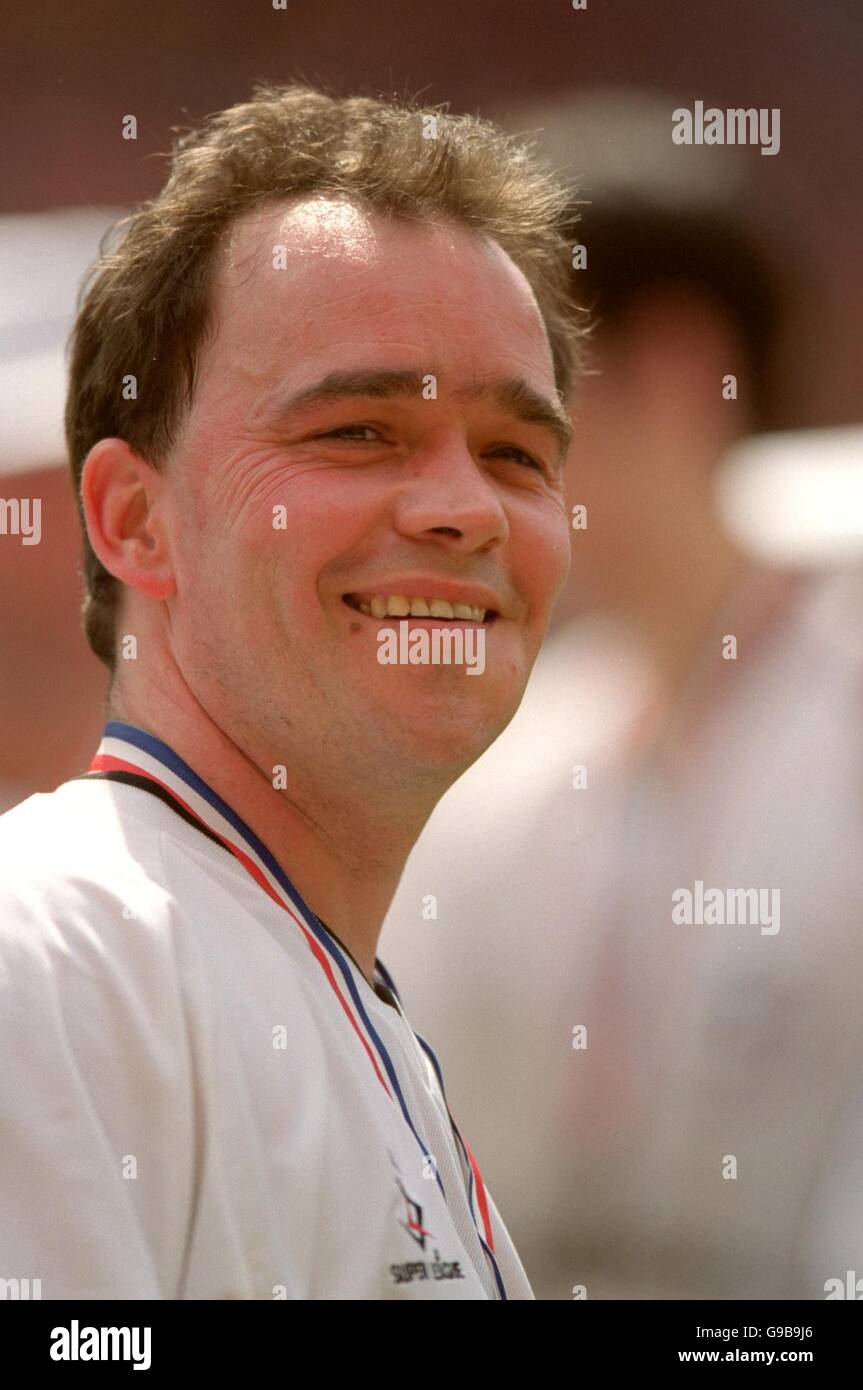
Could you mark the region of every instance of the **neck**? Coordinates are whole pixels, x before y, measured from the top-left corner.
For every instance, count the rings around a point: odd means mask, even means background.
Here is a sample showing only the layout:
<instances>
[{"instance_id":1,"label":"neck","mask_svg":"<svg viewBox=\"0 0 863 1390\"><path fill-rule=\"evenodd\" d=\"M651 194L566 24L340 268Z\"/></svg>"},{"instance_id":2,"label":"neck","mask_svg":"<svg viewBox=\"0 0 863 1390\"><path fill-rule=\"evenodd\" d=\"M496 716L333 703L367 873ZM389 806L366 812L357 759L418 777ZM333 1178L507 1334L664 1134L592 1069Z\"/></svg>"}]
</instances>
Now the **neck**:
<instances>
[{"instance_id":1,"label":"neck","mask_svg":"<svg viewBox=\"0 0 863 1390\"><path fill-rule=\"evenodd\" d=\"M136 670L134 684L120 680L109 701L108 717L133 724L165 742L239 815L266 846L310 906L346 948L371 983L380 931L409 853L441 792L427 790L419 795L369 785L368 779L358 778L354 793L343 762L321 770L320 758L314 764L299 751L296 761L286 766L286 789L273 787L274 768L285 761L284 749L278 756L252 736L232 735L213 721L193 695L175 666L149 678Z\"/></svg>"}]
</instances>

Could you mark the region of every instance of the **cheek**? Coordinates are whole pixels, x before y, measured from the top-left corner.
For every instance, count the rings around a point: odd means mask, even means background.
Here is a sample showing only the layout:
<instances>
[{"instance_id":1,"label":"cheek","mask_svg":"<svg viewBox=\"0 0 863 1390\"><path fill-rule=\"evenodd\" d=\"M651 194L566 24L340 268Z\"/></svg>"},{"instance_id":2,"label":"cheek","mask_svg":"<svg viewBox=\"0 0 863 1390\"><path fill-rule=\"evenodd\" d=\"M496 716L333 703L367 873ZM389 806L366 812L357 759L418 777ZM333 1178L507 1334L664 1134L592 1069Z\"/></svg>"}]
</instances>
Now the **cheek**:
<instances>
[{"instance_id":1,"label":"cheek","mask_svg":"<svg viewBox=\"0 0 863 1390\"><path fill-rule=\"evenodd\" d=\"M553 604L565 582L571 565L571 546L569 522L563 495L546 500L531 519L531 526L525 527L521 550L524 557L526 584L536 608L542 610Z\"/></svg>"},{"instance_id":2,"label":"cheek","mask_svg":"<svg viewBox=\"0 0 863 1390\"><path fill-rule=\"evenodd\" d=\"M193 569L208 586L231 594L238 605L245 604L248 595L282 574L302 569L303 557L316 533L324 529L325 504L310 478L290 475L269 456L258 453L231 459L229 467L214 461L213 476L185 499L185 515L180 517L181 556L190 579Z\"/></svg>"}]
</instances>

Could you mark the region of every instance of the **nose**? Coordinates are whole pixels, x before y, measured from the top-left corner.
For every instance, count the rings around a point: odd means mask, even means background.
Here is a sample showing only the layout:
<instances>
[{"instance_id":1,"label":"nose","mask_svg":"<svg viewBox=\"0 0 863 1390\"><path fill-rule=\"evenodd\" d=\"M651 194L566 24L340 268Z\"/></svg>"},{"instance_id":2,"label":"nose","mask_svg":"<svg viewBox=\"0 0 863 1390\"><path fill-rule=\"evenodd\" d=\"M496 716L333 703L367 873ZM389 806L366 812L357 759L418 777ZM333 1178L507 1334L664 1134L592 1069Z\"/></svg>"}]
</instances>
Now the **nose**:
<instances>
[{"instance_id":1,"label":"nose","mask_svg":"<svg viewBox=\"0 0 863 1390\"><path fill-rule=\"evenodd\" d=\"M395 528L412 539L443 538L454 551L467 553L499 546L508 540L510 532L509 523L498 490L472 455L463 438L451 438L437 444L413 460L396 500L395 511Z\"/></svg>"}]
</instances>

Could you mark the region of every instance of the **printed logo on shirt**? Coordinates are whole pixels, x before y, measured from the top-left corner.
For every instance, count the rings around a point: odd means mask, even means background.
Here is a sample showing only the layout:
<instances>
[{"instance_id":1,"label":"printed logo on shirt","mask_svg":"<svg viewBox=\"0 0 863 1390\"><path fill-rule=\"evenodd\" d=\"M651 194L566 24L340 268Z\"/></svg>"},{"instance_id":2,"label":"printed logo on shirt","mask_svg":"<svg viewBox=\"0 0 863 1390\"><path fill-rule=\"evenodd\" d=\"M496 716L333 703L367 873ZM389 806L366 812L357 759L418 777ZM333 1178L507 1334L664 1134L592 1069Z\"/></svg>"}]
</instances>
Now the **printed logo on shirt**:
<instances>
[{"instance_id":1,"label":"printed logo on shirt","mask_svg":"<svg viewBox=\"0 0 863 1390\"><path fill-rule=\"evenodd\" d=\"M397 1176L396 1181L405 1203L407 1219L400 1222L408 1232L419 1244L421 1249L425 1250L426 1237L433 1234L422 1226L422 1206L409 1196L401 1180Z\"/></svg>"},{"instance_id":2,"label":"printed logo on shirt","mask_svg":"<svg viewBox=\"0 0 863 1390\"><path fill-rule=\"evenodd\" d=\"M390 1274L394 1283L399 1284L421 1280L462 1279L466 1277L461 1271L459 1261L445 1261L441 1259L439 1250L434 1248L432 1261L421 1260L390 1264ZM401 1172L392 1153L388 1148L389 1158L395 1170L395 1181L404 1203L404 1217L399 1217L399 1223L425 1252L427 1239L434 1239L432 1232L423 1225L421 1204L410 1196L402 1180Z\"/></svg>"},{"instance_id":3,"label":"printed logo on shirt","mask_svg":"<svg viewBox=\"0 0 863 1390\"><path fill-rule=\"evenodd\" d=\"M387 1147L387 1153L395 1173L395 1181L404 1202L405 1217L399 1221L404 1228L419 1245L423 1251L426 1247L426 1237L433 1238L431 1231L424 1228L422 1222L422 1205L412 1198L409 1194L402 1180L403 1175L396 1159L391 1150Z\"/></svg>"}]
</instances>

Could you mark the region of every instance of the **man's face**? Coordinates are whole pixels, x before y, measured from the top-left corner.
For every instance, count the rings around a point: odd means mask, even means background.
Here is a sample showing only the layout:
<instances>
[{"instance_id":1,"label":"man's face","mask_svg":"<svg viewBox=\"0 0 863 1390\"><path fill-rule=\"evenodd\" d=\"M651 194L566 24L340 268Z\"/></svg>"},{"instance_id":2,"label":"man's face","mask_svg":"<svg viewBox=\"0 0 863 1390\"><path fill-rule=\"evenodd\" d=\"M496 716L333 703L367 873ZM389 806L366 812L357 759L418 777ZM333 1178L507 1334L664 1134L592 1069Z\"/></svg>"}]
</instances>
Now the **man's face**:
<instances>
[{"instance_id":1,"label":"man's face","mask_svg":"<svg viewBox=\"0 0 863 1390\"><path fill-rule=\"evenodd\" d=\"M455 228L401 223L361 211L344 200L310 198L250 214L234 224L214 272L215 336L203 351L194 403L169 462L167 492L178 591L169 601L169 641L183 676L209 716L241 745L256 751L342 763L346 774L389 760L393 772L457 773L472 763L508 723L519 702L571 561L558 444L549 425L526 419L491 393L468 395L466 389L520 377L551 410L559 409L547 336L527 281L498 246ZM485 671L471 676L464 665L381 665L377 632L400 625L397 615L380 619L359 609L376 596L462 601L498 613L485 621ZM335 372L434 375L437 388L342 392L295 407L292 402ZM435 627L435 620L411 617L409 627ZM477 626L438 617L437 626Z\"/></svg>"}]
</instances>

